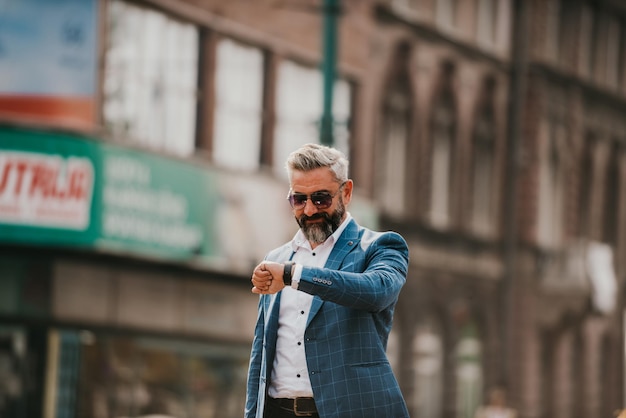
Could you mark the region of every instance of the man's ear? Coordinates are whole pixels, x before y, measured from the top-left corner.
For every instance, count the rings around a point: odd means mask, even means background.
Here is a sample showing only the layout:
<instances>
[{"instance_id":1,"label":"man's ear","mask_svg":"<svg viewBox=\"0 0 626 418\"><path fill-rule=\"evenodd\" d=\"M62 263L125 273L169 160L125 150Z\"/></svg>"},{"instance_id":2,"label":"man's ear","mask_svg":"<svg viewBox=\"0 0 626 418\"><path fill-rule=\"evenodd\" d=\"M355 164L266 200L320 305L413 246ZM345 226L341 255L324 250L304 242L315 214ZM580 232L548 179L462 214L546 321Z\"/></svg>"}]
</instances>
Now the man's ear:
<instances>
[{"instance_id":1,"label":"man's ear","mask_svg":"<svg viewBox=\"0 0 626 418\"><path fill-rule=\"evenodd\" d=\"M345 183L342 191L342 195L344 203L346 206L350 203L352 195L353 189L353 181L349 178Z\"/></svg>"}]
</instances>

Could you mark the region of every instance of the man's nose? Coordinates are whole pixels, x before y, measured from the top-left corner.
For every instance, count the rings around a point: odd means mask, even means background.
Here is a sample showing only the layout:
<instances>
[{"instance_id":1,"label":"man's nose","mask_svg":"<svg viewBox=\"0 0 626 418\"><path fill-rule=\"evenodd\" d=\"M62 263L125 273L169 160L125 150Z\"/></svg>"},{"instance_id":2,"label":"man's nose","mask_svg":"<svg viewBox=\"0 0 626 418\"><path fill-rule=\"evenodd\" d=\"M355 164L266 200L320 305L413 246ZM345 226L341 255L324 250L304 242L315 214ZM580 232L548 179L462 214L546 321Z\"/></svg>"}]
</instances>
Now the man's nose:
<instances>
[{"instance_id":1,"label":"man's nose","mask_svg":"<svg viewBox=\"0 0 626 418\"><path fill-rule=\"evenodd\" d=\"M318 212L318 208L313 204L312 199L309 198L305 203L304 211L305 215L310 216L317 213Z\"/></svg>"}]
</instances>

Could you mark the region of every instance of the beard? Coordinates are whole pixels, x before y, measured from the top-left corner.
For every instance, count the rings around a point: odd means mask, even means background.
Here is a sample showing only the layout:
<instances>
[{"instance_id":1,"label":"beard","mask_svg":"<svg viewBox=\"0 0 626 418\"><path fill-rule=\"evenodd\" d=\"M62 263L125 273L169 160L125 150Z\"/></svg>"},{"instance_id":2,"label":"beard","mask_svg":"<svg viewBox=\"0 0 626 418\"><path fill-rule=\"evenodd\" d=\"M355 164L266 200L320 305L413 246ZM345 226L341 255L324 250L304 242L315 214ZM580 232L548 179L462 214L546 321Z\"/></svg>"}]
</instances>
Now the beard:
<instances>
[{"instance_id":1,"label":"beard","mask_svg":"<svg viewBox=\"0 0 626 418\"><path fill-rule=\"evenodd\" d=\"M346 210L341 197L339 198L337 209L332 213L319 212L311 216L303 215L296 219L297 222L308 241L314 244L321 244L337 230L340 226ZM308 223L311 220L317 220L322 218L322 222Z\"/></svg>"}]
</instances>

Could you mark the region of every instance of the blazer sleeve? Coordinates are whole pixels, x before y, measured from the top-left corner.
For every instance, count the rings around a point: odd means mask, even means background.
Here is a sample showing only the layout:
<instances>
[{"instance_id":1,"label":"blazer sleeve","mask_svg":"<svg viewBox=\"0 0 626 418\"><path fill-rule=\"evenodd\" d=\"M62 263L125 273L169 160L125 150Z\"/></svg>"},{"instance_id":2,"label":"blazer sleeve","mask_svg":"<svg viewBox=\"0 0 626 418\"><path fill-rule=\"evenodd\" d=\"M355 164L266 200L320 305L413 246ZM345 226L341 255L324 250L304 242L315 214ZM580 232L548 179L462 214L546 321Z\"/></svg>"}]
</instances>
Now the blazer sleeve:
<instances>
[{"instance_id":1,"label":"blazer sleeve","mask_svg":"<svg viewBox=\"0 0 626 418\"><path fill-rule=\"evenodd\" d=\"M303 266L298 289L307 293L318 296L322 299L356 309L379 312L394 304L397 300L401 289L405 282L408 269L408 247L405 241L399 234L392 232L387 232L382 234L368 245L365 239L360 241L359 246L345 256L339 269L310 267Z\"/></svg>"}]
</instances>

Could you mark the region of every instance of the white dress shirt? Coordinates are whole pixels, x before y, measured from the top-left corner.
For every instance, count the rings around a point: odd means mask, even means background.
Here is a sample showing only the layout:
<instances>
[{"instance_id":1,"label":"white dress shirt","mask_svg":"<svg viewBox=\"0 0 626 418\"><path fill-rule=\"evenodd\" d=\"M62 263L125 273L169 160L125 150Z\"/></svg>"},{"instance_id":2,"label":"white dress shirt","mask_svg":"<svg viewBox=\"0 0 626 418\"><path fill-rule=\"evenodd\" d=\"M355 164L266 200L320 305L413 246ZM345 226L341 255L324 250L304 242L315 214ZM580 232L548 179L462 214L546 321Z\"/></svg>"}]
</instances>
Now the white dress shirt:
<instances>
[{"instance_id":1,"label":"white dress shirt","mask_svg":"<svg viewBox=\"0 0 626 418\"><path fill-rule=\"evenodd\" d=\"M313 296L304 292L298 291L297 287L300 279L303 265L323 268L338 238L352 217L347 213L346 219L334 233L323 243L313 249L300 229L291 241L294 253L292 260L296 263L291 287L283 288L280 302L278 335L275 359L273 363L272 378L268 392L271 397L278 398L313 397L306 360L304 335Z\"/></svg>"}]
</instances>

